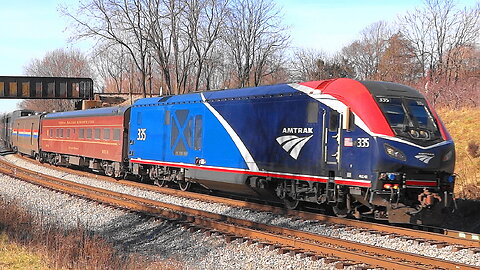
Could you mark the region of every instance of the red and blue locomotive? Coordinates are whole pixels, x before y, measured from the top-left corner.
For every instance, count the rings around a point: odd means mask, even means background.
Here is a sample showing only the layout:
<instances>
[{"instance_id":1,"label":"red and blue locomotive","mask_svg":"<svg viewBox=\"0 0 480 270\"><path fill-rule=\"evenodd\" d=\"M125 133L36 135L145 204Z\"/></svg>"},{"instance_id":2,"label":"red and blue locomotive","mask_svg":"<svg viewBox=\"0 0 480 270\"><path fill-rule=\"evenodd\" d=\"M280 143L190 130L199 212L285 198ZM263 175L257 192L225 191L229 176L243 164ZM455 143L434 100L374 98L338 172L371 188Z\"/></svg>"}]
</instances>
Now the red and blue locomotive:
<instances>
[{"instance_id":1,"label":"red and blue locomotive","mask_svg":"<svg viewBox=\"0 0 480 270\"><path fill-rule=\"evenodd\" d=\"M178 182L185 189L192 181L208 188L263 197L273 195L283 200L288 208L294 208L301 202L331 204L337 215L353 214L358 217L368 215L378 219L387 219L391 222L436 223L437 219L434 214L450 202L453 188L454 144L443 124L424 98L418 91L402 85L384 82L360 82L349 79L331 80L199 93L177 96L143 99L136 102L131 110L129 159L133 173L146 174L159 183L171 180Z\"/></svg>"},{"instance_id":2,"label":"red and blue locomotive","mask_svg":"<svg viewBox=\"0 0 480 270\"><path fill-rule=\"evenodd\" d=\"M175 181L184 191L193 183L212 189L268 199L281 199L288 208L296 208L300 203L329 205L337 215L369 216L378 219L386 219L393 223L416 223L431 224L438 223L442 212L451 200L454 181L453 173L455 156L453 141L433 109L419 92L406 86L384 82L361 82L349 79L330 80L216 91L141 99L128 109L119 109L124 137L121 148L124 156L117 158L102 155L103 125L90 143L80 139L76 147L88 149L81 153L65 152L55 155L55 150L50 149L47 156L65 161L82 159L85 166L101 165L94 168L111 172L110 165L117 176L127 173L148 178L160 185ZM86 120L80 117L105 112L103 108L79 112L68 112L65 116ZM46 115L43 120L58 118L60 114ZM41 130L41 137L46 135L45 130Z\"/></svg>"}]
</instances>

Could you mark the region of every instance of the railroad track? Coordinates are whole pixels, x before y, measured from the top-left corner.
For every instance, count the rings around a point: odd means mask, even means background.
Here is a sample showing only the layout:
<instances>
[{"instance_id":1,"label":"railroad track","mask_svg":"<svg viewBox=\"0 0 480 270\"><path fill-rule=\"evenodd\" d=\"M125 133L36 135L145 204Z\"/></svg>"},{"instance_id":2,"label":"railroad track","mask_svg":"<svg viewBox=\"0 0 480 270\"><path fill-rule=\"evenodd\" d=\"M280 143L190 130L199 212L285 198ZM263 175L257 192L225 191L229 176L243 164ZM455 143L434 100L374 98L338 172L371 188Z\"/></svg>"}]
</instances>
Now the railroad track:
<instances>
[{"instance_id":1,"label":"railroad track","mask_svg":"<svg viewBox=\"0 0 480 270\"><path fill-rule=\"evenodd\" d=\"M207 234L218 233L225 235L226 240L241 239L278 249L279 253L300 254L304 256L310 256L314 259L323 258L327 262L336 263L337 267L356 265L360 268L375 267L390 269L479 269L472 266L437 259L373 246L326 236L264 224L199 210L137 197L64 180L34 172L25 169L11 164L1 162L0 173L8 175L39 185L110 205L168 219L180 223L191 231L202 230ZM294 212L283 210L287 214L293 214L310 215L305 212ZM178 191L167 189L154 188L158 190L174 193ZM231 199L220 198L225 202ZM262 206L265 210L271 206ZM246 202L240 202L240 204L251 204ZM131 185L142 185L137 183Z\"/></svg>"},{"instance_id":2,"label":"railroad track","mask_svg":"<svg viewBox=\"0 0 480 270\"><path fill-rule=\"evenodd\" d=\"M471 253L480 253L480 235L474 233L458 231L440 228L416 225L417 229L407 228L383 224L362 221L335 217L327 215L303 211L291 210L280 207L222 197L214 196L202 193L188 192L136 182L124 180L119 180L106 176L83 171L79 171L64 167L59 167L47 164L43 164L29 158L18 155L16 155L26 161L69 173L94 178L105 181L119 183L128 186L179 197L209 202L224 204L233 207L250 209L254 211L267 212L282 215L296 219L310 220L342 227L346 229L357 229L366 231L373 234L388 234L392 236L397 236L405 239L434 245L440 248L448 245L453 246L453 250L465 249L469 249Z\"/></svg>"}]
</instances>

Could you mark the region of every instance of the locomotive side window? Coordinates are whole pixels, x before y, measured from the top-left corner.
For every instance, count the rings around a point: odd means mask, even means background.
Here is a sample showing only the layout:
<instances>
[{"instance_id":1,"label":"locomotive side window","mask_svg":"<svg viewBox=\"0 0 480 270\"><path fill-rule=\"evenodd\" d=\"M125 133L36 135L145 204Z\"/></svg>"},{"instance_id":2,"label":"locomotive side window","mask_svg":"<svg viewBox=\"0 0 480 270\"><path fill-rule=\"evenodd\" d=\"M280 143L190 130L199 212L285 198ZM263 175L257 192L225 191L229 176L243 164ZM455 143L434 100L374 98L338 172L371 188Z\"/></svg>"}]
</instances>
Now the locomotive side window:
<instances>
[{"instance_id":1,"label":"locomotive side window","mask_svg":"<svg viewBox=\"0 0 480 270\"><path fill-rule=\"evenodd\" d=\"M60 129L57 128L56 131L56 136L57 138L60 137Z\"/></svg>"},{"instance_id":2,"label":"locomotive side window","mask_svg":"<svg viewBox=\"0 0 480 270\"><path fill-rule=\"evenodd\" d=\"M63 128L59 130L59 137L62 138L63 138L64 133L64 129Z\"/></svg>"},{"instance_id":3,"label":"locomotive side window","mask_svg":"<svg viewBox=\"0 0 480 270\"><path fill-rule=\"evenodd\" d=\"M100 140L100 128L95 128L94 131L94 139L96 140Z\"/></svg>"},{"instance_id":4,"label":"locomotive side window","mask_svg":"<svg viewBox=\"0 0 480 270\"><path fill-rule=\"evenodd\" d=\"M202 117L201 115L197 115L196 117L195 115L195 121L194 140L194 150L201 150L202 146Z\"/></svg>"},{"instance_id":5,"label":"locomotive side window","mask_svg":"<svg viewBox=\"0 0 480 270\"><path fill-rule=\"evenodd\" d=\"M79 130L79 138L83 139L84 137L84 130L85 129L81 128Z\"/></svg>"},{"instance_id":6,"label":"locomotive side window","mask_svg":"<svg viewBox=\"0 0 480 270\"><path fill-rule=\"evenodd\" d=\"M116 141L120 141L120 129L114 129L113 132L113 140Z\"/></svg>"},{"instance_id":7,"label":"locomotive side window","mask_svg":"<svg viewBox=\"0 0 480 270\"><path fill-rule=\"evenodd\" d=\"M65 136L66 138L70 138L70 129L66 129L66 135Z\"/></svg>"},{"instance_id":8,"label":"locomotive side window","mask_svg":"<svg viewBox=\"0 0 480 270\"><path fill-rule=\"evenodd\" d=\"M307 122L310 123L317 123L318 121L319 106L317 102L309 102L307 106Z\"/></svg>"},{"instance_id":9,"label":"locomotive side window","mask_svg":"<svg viewBox=\"0 0 480 270\"><path fill-rule=\"evenodd\" d=\"M53 129L50 129L49 135L50 137L54 137L54 133Z\"/></svg>"},{"instance_id":10,"label":"locomotive side window","mask_svg":"<svg viewBox=\"0 0 480 270\"><path fill-rule=\"evenodd\" d=\"M329 131L337 131L339 126L339 113L337 111L333 110L330 112L329 123Z\"/></svg>"},{"instance_id":11,"label":"locomotive side window","mask_svg":"<svg viewBox=\"0 0 480 270\"><path fill-rule=\"evenodd\" d=\"M93 129L90 128L86 129L86 137L87 139L91 139L92 137L92 130Z\"/></svg>"},{"instance_id":12,"label":"locomotive side window","mask_svg":"<svg viewBox=\"0 0 480 270\"><path fill-rule=\"evenodd\" d=\"M104 140L110 140L110 130L109 128L105 128L103 132L104 138L103 136Z\"/></svg>"}]
</instances>

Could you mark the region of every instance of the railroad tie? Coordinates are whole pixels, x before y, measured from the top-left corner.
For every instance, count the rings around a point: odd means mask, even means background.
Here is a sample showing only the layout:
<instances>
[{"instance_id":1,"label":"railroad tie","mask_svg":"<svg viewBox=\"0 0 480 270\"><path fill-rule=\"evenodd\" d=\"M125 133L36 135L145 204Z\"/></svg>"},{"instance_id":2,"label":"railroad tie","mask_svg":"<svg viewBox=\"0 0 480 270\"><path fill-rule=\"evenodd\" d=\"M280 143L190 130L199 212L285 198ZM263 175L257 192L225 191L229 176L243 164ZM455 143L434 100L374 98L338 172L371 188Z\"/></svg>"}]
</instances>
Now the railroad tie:
<instances>
[{"instance_id":1,"label":"railroad tie","mask_svg":"<svg viewBox=\"0 0 480 270\"><path fill-rule=\"evenodd\" d=\"M277 245L270 244L268 247L269 252L270 251L273 251L281 247Z\"/></svg>"},{"instance_id":2,"label":"railroad tie","mask_svg":"<svg viewBox=\"0 0 480 270\"><path fill-rule=\"evenodd\" d=\"M282 254L290 253L290 252L292 248L290 247L282 247L277 250L278 254L284 255Z\"/></svg>"},{"instance_id":3,"label":"railroad tie","mask_svg":"<svg viewBox=\"0 0 480 270\"><path fill-rule=\"evenodd\" d=\"M347 267L354 265L354 264L350 262L340 261L336 263L335 263L334 267L337 269L345 269Z\"/></svg>"},{"instance_id":4,"label":"railroad tie","mask_svg":"<svg viewBox=\"0 0 480 270\"><path fill-rule=\"evenodd\" d=\"M452 249L452 251L456 252L462 250L467 248L463 246L454 246Z\"/></svg>"},{"instance_id":5,"label":"railroad tie","mask_svg":"<svg viewBox=\"0 0 480 270\"><path fill-rule=\"evenodd\" d=\"M252 239L248 239L247 242L248 245L252 245L258 242L256 242L256 241Z\"/></svg>"},{"instance_id":6,"label":"railroad tie","mask_svg":"<svg viewBox=\"0 0 480 270\"><path fill-rule=\"evenodd\" d=\"M225 233L224 238L226 242L226 243L230 243L240 238L242 238L234 235L226 234Z\"/></svg>"},{"instance_id":7,"label":"railroad tie","mask_svg":"<svg viewBox=\"0 0 480 270\"><path fill-rule=\"evenodd\" d=\"M335 262L339 262L340 260L337 258L327 257L329 258L325 258L324 261L325 264L330 264Z\"/></svg>"},{"instance_id":8,"label":"railroad tie","mask_svg":"<svg viewBox=\"0 0 480 270\"><path fill-rule=\"evenodd\" d=\"M473 255L479 253L480 253L480 249L478 248L473 248L469 249L469 254Z\"/></svg>"}]
</instances>

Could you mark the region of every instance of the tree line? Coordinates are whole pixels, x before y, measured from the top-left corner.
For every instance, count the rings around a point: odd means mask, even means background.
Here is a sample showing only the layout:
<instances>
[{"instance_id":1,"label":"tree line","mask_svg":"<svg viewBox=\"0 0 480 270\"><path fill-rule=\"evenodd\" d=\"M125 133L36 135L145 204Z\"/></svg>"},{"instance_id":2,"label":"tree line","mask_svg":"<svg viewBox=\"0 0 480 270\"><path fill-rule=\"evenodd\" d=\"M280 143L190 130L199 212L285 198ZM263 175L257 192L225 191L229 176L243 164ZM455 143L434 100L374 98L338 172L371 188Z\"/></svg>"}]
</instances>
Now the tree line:
<instances>
[{"instance_id":1,"label":"tree line","mask_svg":"<svg viewBox=\"0 0 480 270\"><path fill-rule=\"evenodd\" d=\"M423 92L434 105L458 107L479 105L480 55L479 41L480 27L480 1L472 7L458 7L453 0L425 0L424 5L399 17L393 22L378 21L368 26L360 33L358 38L332 55L313 49L290 47L289 27L283 23L283 10L272 0L81 0L77 8L61 7L61 13L69 17L72 24L69 28L75 30L71 39L87 38L95 41L95 48L87 57L78 52L61 49L46 55L44 60L35 60L25 69L29 75L73 76L93 76L101 91L122 93L135 92L144 96L180 94L197 91L254 86L295 81L319 80L342 77L364 80L392 81L413 86ZM49 70L42 61L49 60L53 66L65 64L65 61L54 61L55 57L66 57L76 54L78 63L69 65L81 68L81 74L54 74L58 67L52 67L52 74L44 74ZM81 65L82 60L88 62L88 67ZM37 75L35 69L45 72Z\"/></svg>"}]
</instances>

